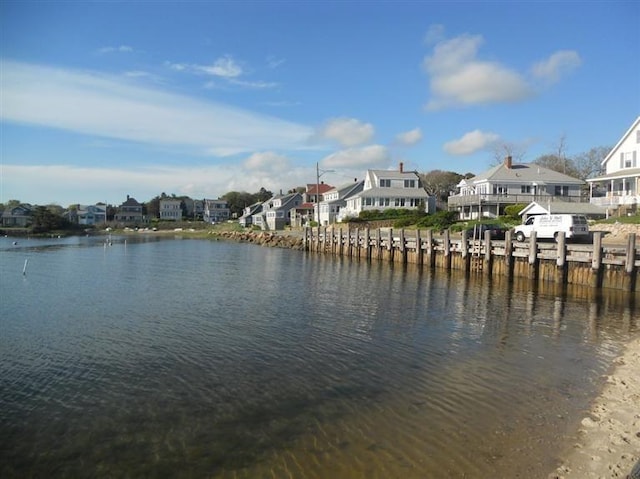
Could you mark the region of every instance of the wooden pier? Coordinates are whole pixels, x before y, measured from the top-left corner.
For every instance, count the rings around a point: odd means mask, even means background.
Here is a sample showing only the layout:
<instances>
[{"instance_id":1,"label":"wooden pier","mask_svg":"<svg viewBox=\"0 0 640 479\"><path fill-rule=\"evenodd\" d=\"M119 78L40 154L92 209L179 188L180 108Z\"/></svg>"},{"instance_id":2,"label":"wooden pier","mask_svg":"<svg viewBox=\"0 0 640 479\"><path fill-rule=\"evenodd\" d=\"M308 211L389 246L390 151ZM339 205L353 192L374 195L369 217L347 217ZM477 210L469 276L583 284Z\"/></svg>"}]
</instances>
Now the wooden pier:
<instances>
[{"instance_id":1,"label":"wooden pier","mask_svg":"<svg viewBox=\"0 0 640 479\"><path fill-rule=\"evenodd\" d=\"M528 278L533 281L580 285L595 288L607 288L635 293L640 286L638 279L640 261L635 234L629 234L625 246L603 245L601 232L593 232L593 244L569 243L563 234L555 241L538 241L534 232L529 240L521 243L514 241L509 230L504 240L490 240L490 231L481 239L468 239L464 236L453 235L447 230L436 236L431 230L412 230L381 228L372 231L368 228L347 230L322 228L305 228L304 237L304 249L310 252L343 256L361 259L417 264L423 267L460 270L473 274L490 276L505 276L510 280L514 278Z\"/></svg>"}]
</instances>

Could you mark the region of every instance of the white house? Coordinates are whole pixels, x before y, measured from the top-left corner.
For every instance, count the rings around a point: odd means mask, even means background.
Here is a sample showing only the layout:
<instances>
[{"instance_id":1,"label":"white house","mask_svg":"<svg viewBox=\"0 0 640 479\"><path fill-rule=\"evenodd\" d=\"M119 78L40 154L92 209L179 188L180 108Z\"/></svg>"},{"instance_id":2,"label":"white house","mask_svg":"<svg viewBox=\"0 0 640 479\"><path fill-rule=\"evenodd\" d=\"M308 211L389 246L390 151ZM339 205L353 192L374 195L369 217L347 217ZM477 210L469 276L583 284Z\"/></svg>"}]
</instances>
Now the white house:
<instances>
[{"instance_id":1,"label":"white house","mask_svg":"<svg viewBox=\"0 0 640 479\"><path fill-rule=\"evenodd\" d=\"M346 205L348 199L362 192L364 185L364 180L355 181L333 188L323 194L324 200L319 203L319 225L325 225L335 223L340 212Z\"/></svg>"},{"instance_id":2,"label":"white house","mask_svg":"<svg viewBox=\"0 0 640 479\"><path fill-rule=\"evenodd\" d=\"M362 191L347 198L345 207L340 209L336 216L338 222L350 217L357 217L364 210L377 210L382 211L386 209L396 208L417 209L421 208L427 212L435 212L435 199L429 196L421 183L419 175L415 171L405 172L401 162L399 170L368 170L365 177Z\"/></svg>"},{"instance_id":3,"label":"white house","mask_svg":"<svg viewBox=\"0 0 640 479\"><path fill-rule=\"evenodd\" d=\"M604 171L604 175L586 180L590 187L590 203L608 207L617 207L623 205L637 205L640 201L640 115L601 162Z\"/></svg>"},{"instance_id":4,"label":"white house","mask_svg":"<svg viewBox=\"0 0 640 479\"><path fill-rule=\"evenodd\" d=\"M461 220L465 220L486 217L496 217L503 214L505 206L513 204L528 204L533 201L545 204L553 201L576 202L582 201L582 188L585 183L581 180L535 164L513 164L511 156L507 156L504 162L472 178L462 180L457 186L458 192L448 198L448 210L457 211Z\"/></svg>"},{"instance_id":5,"label":"white house","mask_svg":"<svg viewBox=\"0 0 640 479\"><path fill-rule=\"evenodd\" d=\"M182 220L182 215L181 200L173 198L162 198L159 202L159 211L160 219L163 220L178 221Z\"/></svg>"}]
</instances>

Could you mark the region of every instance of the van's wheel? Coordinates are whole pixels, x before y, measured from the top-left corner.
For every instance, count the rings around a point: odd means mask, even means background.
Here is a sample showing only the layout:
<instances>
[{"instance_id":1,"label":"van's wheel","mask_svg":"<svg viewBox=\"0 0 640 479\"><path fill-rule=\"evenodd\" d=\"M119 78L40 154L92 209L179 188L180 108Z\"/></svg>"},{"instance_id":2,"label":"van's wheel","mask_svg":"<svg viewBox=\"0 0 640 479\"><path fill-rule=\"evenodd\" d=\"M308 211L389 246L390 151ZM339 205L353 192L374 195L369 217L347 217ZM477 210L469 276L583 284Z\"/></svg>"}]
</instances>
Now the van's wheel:
<instances>
[{"instance_id":1,"label":"van's wheel","mask_svg":"<svg viewBox=\"0 0 640 479\"><path fill-rule=\"evenodd\" d=\"M524 242L525 240L525 236L523 232L517 232L515 236L515 239L519 242Z\"/></svg>"}]
</instances>

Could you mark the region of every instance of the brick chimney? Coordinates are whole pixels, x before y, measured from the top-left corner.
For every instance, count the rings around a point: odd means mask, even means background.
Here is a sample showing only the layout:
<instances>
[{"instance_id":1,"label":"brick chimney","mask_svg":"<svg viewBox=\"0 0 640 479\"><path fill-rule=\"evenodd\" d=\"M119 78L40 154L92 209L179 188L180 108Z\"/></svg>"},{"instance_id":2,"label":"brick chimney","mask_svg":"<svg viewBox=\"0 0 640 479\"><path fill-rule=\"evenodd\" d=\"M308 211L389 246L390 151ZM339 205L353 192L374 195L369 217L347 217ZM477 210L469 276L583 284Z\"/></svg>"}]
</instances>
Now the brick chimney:
<instances>
[{"instance_id":1,"label":"brick chimney","mask_svg":"<svg viewBox=\"0 0 640 479\"><path fill-rule=\"evenodd\" d=\"M399 170L402 174L404 166L403 162L400 162L399 165Z\"/></svg>"},{"instance_id":2,"label":"brick chimney","mask_svg":"<svg viewBox=\"0 0 640 479\"><path fill-rule=\"evenodd\" d=\"M507 169L511 169L512 167L512 156L509 155L505 157L505 159L504 164Z\"/></svg>"}]
</instances>

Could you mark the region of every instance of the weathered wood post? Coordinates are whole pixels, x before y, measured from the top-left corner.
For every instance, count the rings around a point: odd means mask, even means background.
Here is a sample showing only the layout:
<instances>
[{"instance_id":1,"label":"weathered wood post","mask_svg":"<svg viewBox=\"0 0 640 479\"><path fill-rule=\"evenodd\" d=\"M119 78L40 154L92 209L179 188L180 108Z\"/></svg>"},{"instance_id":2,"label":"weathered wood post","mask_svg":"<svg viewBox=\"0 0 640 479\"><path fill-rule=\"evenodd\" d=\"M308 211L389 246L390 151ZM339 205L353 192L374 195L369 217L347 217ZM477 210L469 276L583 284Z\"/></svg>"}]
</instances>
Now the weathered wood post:
<instances>
[{"instance_id":1,"label":"weathered wood post","mask_svg":"<svg viewBox=\"0 0 640 479\"><path fill-rule=\"evenodd\" d=\"M463 264L463 268L466 273L470 271L472 263L471 259L471 255L469 253L469 240L465 231L463 231L461 241L461 256Z\"/></svg>"},{"instance_id":2,"label":"weathered wood post","mask_svg":"<svg viewBox=\"0 0 640 479\"><path fill-rule=\"evenodd\" d=\"M380 260L382 259L382 244L381 231L379 227L376 232L376 243L377 255L377 259Z\"/></svg>"},{"instance_id":3,"label":"weathered wood post","mask_svg":"<svg viewBox=\"0 0 640 479\"><path fill-rule=\"evenodd\" d=\"M427 263L431 269L433 268L435 263L435 257L433 243L433 232L430 228L426 232L426 236L425 240L426 250Z\"/></svg>"},{"instance_id":4,"label":"weathered wood post","mask_svg":"<svg viewBox=\"0 0 640 479\"><path fill-rule=\"evenodd\" d=\"M635 291L636 275L634 274L635 270L635 255L636 235L633 233L629 233L626 250L625 266L626 280L627 284L625 284L625 290L630 291Z\"/></svg>"},{"instance_id":5,"label":"weathered wood post","mask_svg":"<svg viewBox=\"0 0 640 479\"><path fill-rule=\"evenodd\" d=\"M513 277L514 262L513 257L513 247L512 230L505 231L505 249L504 256L506 275L510 283L512 281Z\"/></svg>"},{"instance_id":6,"label":"weathered wood post","mask_svg":"<svg viewBox=\"0 0 640 479\"><path fill-rule=\"evenodd\" d=\"M593 232L593 245L592 260L591 271L590 286L598 288L602 286L603 275L602 252L602 231Z\"/></svg>"},{"instance_id":7,"label":"weathered wood post","mask_svg":"<svg viewBox=\"0 0 640 479\"><path fill-rule=\"evenodd\" d=\"M418 265L422 266L424 257L423 258L423 253L421 237L420 230L416 228L416 257L417 255L416 261Z\"/></svg>"},{"instance_id":8,"label":"weathered wood post","mask_svg":"<svg viewBox=\"0 0 640 479\"><path fill-rule=\"evenodd\" d=\"M360 253L359 234L359 228L356 228L355 230L354 245L355 251L355 255L358 259L360 257Z\"/></svg>"},{"instance_id":9,"label":"weathered wood post","mask_svg":"<svg viewBox=\"0 0 640 479\"><path fill-rule=\"evenodd\" d=\"M400 229L399 239L400 245L399 243L400 252L403 264L407 264L407 249L405 243L405 233L404 229Z\"/></svg>"},{"instance_id":10,"label":"weathered wood post","mask_svg":"<svg viewBox=\"0 0 640 479\"><path fill-rule=\"evenodd\" d=\"M557 233L556 239L557 243L556 258L556 267L555 282L563 285L567 283L567 270L568 270L566 262L566 238L564 230Z\"/></svg>"},{"instance_id":11,"label":"weathered wood post","mask_svg":"<svg viewBox=\"0 0 640 479\"><path fill-rule=\"evenodd\" d=\"M388 259L389 261L393 261L394 256L393 239L393 228L389 227L388 232L388 242L387 246L388 254Z\"/></svg>"},{"instance_id":12,"label":"weathered wood post","mask_svg":"<svg viewBox=\"0 0 640 479\"><path fill-rule=\"evenodd\" d=\"M484 256L484 262L483 269L485 273L490 278L492 275L493 258L491 248L491 231L487 230L484 233L484 249L485 247Z\"/></svg>"},{"instance_id":13,"label":"weathered wood post","mask_svg":"<svg viewBox=\"0 0 640 479\"><path fill-rule=\"evenodd\" d=\"M365 251L366 259L369 260L371 259L371 255L370 234L370 228L367 226L365 229L365 235L364 242L366 250Z\"/></svg>"},{"instance_id":14,"label":"weathered wood post","mask_svg":"<svg viewBox=\"0 0 640 479\"><path fill-rule=\"evenodd\" d=\"M443 241L444 267L449 270L451 269L450 238L450 229L445 229L443 236Z\"/></svg>"},{"instance_id":15,"label":"weathered wood post","mask_svg":"<svg viewBox=\"0 0 640 479\"><path fill-rule=\"evenodd\" d=\"M534 280L538 280L538 268L537 251L538 247L537 240L537 235L536 231L532 231L529 240L529 250L528 261L530 273L530 279Z\"/></svg>"}]
</instances>

